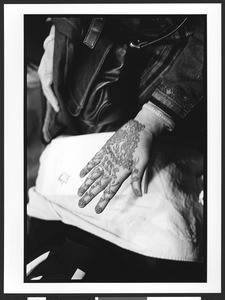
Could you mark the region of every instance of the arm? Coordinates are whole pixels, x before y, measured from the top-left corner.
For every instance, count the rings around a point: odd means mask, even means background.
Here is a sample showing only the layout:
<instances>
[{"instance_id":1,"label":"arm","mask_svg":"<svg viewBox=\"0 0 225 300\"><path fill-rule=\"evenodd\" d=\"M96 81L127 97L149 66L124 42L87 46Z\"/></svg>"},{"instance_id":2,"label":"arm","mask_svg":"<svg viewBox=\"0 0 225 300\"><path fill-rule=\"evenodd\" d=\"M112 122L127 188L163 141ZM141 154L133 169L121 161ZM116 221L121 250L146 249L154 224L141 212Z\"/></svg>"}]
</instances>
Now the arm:
<instances>
[{"instance_id":1,"label":"arm","mask_svg":"<svg viewBox=\"0 0 225 300\"><path fill-rule=\"evenodd\" d=\"M79 202L80 207L84 207L99 193L104 190L103 195L96 207L96 213L102 212L118 190L125 179L131 175L131 185L134 193L138 196L142 196L141 185L141 181L149 159L153 139L158 137L160 133L167 129L173 129L174 125L172 119L185 118L203 97L203 68L204 44L202 27L197 29L173 64L162 77L159 84L151 94L143 93L151 102L144 105L142 109L135 118L127 123L113 135L113 136L102 148L81 172L81 178L90 172L90 174L78 191L78 195L82 197Z\"/></svg>"}]
</instances>

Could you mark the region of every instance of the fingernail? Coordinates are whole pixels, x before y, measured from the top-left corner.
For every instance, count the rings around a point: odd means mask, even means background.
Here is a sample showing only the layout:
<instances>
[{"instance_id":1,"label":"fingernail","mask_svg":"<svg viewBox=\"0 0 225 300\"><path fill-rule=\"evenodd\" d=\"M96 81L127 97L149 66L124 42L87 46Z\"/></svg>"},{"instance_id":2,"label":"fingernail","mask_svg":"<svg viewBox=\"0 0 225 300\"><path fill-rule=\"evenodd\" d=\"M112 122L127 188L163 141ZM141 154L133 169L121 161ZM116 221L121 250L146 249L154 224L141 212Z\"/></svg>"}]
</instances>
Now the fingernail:
<instances>
[{"instance_id":1,"label":"fingernail","mask_svg":"<svg viewBox=\"0 0 225 300\"><path fill-rule=\"evenodd\" d=\"M85 175L85 171L81 171L79 175L80 177L84 177Z\"/></svg>"},{"instance_id":2,"label":"fingernail","mask_svg":"<svg viewBox=\"0 0 225 300\"><path fill-rule=\"evenodd\" d=\"M81 208L85 207L85 203L82 199L80 200L79 200L78 204L80 208Z\"/></svg>"},{"instance_id":3,"label":"fingernail","mask_svg":"<svg viewBox=\"0 0 225 300\"><path fill-rule=\"evenodd\" d=\"M96 206L95 209L96 213L99 214L104 210L99 206Z\"/></svg>"},{"instance_id":4,"label":"fingernail","mask_svg":"<svg viewBox=\"0 0 225 300\"><path fill-rule=\"evenodd\" d=\"M84 192L84 189L83 188L79 188L77 192L78 196L82 196Z\"/></svg>"}]
</instances>

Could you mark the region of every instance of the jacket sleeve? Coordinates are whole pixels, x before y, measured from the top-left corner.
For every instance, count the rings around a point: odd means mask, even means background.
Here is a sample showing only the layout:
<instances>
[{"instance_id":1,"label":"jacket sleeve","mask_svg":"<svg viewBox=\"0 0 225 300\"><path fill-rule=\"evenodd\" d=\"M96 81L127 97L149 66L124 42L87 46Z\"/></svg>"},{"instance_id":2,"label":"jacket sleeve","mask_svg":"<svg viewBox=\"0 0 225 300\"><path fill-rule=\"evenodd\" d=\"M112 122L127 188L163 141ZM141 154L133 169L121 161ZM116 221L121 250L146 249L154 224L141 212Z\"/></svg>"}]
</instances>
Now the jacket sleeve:
<instances>
[{"instance_id":1,"label":"jacket sleeve","mask_svg":"<svg viewBox=\"0 0 225 300\"><path fill-rule=\"evenodd\" d=\"M170 115L174 120L179 119L184 119L192 110L204 97L204 80L205 82L204 73L204 22L201 22L195 29L192 35L190 36L186 45L167 72L163 74L155 88L149 100Z\"/></svg>"}]
</instances>

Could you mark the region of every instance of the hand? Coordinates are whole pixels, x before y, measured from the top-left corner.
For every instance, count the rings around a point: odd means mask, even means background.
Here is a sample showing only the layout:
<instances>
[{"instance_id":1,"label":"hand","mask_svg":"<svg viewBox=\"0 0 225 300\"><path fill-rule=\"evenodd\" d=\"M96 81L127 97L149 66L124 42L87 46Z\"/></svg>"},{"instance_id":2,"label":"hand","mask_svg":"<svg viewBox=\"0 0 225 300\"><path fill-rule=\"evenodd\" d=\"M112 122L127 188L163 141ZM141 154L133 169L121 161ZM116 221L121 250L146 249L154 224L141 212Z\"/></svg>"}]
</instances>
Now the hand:
<instances>
[{"instance_id":1,"label":"hand","mask_svg":"<svg viewBox=\"0 0 225 300\"><path fill-rule=\"evenodd\" d=\"M79 207L84 207L98 194L104 190L103 194L95 208L96 213L101 213L105 208L109 202L117 192L120 187L127 177L131 175L131 184L133 191L136 196L142 196L141 185L141 181L149 160L151 146L153 138L153 134L156 135L165 127L153 114L151 119L149 122L149 113L145 111L141 111L134 120L131 120L123 126L112 136L95 156L88 163L85 168L84 167L80 173L81 178L91 172L83 184L78 190L78 195L82 197L79 202Z\"/></svg>"},{"instance_id":2,"label":"hand","mask_svg":"<svg viewBox=\"0 0 225 300\"><path fill-rule=\"evenodd\" d=\"M38 72L42 86L43 92L47 100L51 105L56 112L60 111L59 110L59 106L58 101L51 87L51 86L53 82L53 64L54 44L54 39L51 39L47 44L43 55L41 61L38 71ZM54 30L54 26L51 30L50 34L52 34L51 32Z\"/></svg>"}]
</instances>

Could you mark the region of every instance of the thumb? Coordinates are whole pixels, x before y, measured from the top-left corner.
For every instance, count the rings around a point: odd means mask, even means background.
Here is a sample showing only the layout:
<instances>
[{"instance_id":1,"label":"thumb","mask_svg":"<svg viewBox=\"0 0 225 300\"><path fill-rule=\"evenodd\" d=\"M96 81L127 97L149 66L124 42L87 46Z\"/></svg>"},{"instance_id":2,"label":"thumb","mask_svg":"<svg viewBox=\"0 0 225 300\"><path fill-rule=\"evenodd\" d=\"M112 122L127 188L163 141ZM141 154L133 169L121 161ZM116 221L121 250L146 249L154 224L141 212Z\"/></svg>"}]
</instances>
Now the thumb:
<instances>
[{"instance_id":1,"label":"thumb","mask_svg":"<svg viewBox=\"0 0 225 300\"><path fill-rule=\"evenodd\" d=\"M143 175L146 168L147 166L148 160L147 158L145 159L143 161L143 159L135 165L135 167L132 172L131 175L131 184L133 192L136 196L141 197L142 195L141 184Z\"/></svg>"}]
</instances>

